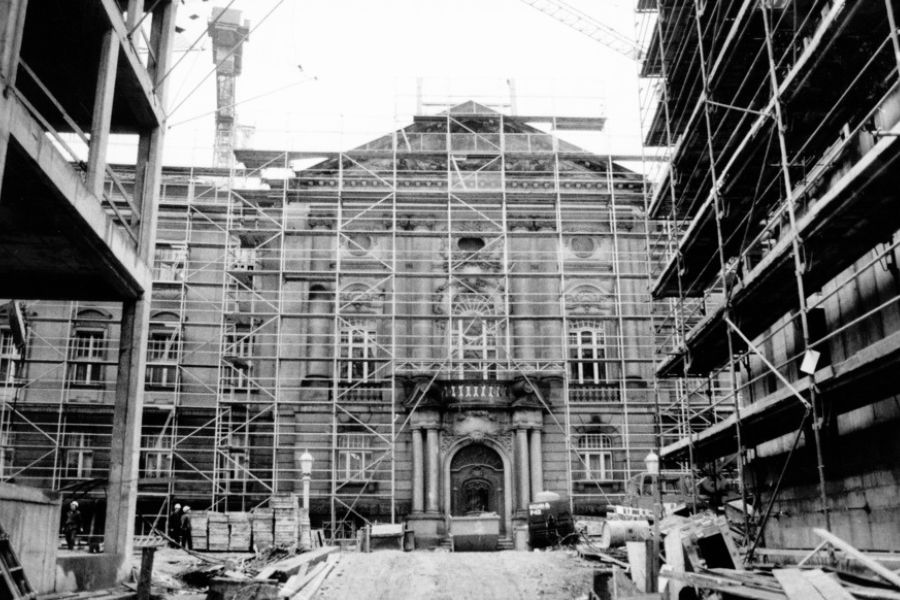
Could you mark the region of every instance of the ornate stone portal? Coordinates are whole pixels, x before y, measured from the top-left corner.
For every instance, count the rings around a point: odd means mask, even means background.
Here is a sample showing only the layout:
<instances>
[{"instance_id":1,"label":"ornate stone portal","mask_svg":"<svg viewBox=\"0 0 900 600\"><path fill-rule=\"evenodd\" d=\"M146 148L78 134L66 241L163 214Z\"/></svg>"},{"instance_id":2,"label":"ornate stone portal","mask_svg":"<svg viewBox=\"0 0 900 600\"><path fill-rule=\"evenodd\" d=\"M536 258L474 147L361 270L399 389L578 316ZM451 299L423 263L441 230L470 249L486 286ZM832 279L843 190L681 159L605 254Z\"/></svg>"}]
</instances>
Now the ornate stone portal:
<instances>
[{"instance_id":1,"label":"ornate stone portal","mask_svg":"<svg viewBox=\"0 0 900 600\"><path fill-rule=\"evenodd\" d=\"M545 390L534 389L532 383L521 378L505 380L449 380L432 382L430 377L406 381L406 406L411 411L412 443L412 509L408 525L416 532L417 540L425 545L436 543L445 535L450 517L496 514L499 518L501 535L511 535L514 522L524 522L528 504L543 487L542 457L543 399L548 396Z\"/></svg>"}]
</instances>

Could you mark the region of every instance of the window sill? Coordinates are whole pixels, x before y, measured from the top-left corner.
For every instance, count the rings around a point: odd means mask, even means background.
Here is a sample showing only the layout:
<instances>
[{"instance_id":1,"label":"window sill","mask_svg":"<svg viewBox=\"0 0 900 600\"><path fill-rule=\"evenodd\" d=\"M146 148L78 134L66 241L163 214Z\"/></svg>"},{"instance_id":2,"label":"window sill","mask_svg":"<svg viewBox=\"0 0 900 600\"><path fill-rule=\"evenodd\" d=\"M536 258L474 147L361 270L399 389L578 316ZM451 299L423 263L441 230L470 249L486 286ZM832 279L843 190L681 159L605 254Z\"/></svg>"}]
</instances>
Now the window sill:
<instances>
[{"instance_id":1,"label":"window sill","mask_svg":"<svg viewBox=\"0 0 900 600\"><path fill-rule=\"evenodd\" d=\"M597 491L601 490L605 492L613 489L622 487L622 482L614 479L583 479L573 481L573 485L576 491L583 492L589 492L593 490Z\"/></svg>"},{"instance_id":2,"label":"window sill","mask_svg":"<svg viewBox=\"0 0 900 600\"><path fill-rule=\"evenodd\" d=\"M372 493L378 491L378 482L371 481L347 480L338 483L338 491L342 491L358 493Z\"/></svg>"},{"instance_id":3,"label":"window sill","mask_svg":"<svg viewBox=\"0 0 900 600\"><path fill-rule=\"evenodd\" d=\"M75 382L69 382L68 385L70 389L105 389L106 385L105 383L97 383Z\"/></svg>"}]
</instances>

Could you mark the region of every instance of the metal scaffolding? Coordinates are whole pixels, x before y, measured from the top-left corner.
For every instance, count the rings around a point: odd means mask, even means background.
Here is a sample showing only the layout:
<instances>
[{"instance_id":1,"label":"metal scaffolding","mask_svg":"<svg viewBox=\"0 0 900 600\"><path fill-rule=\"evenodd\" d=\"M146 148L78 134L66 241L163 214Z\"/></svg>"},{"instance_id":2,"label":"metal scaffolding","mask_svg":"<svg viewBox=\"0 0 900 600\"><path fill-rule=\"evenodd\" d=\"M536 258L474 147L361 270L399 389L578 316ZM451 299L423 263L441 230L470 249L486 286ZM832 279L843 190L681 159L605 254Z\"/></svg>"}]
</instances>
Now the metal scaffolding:
<instances>
[{"instance_id":1,"label":"metal scaffolding","mask_svg":"<svg viewBox=\"0 0 900 600\"><path fill-rule=\"evenodd\" d=\"M841 360L886 337L896 325L896 212L890 210L892 177L887 166L896 158L893 136L898 89L896 10L890 0L883 3L813 1L782 3L749 1L730 3L645 3L641 32L646 46L642 111L646 144L669 148L669 166L655 175L650 217L666 216L669 221L658 244L667 256L651 292L656 299L668 298L672 310L657 370L658 378L673 378L688 391L700 377L720 387L711 391L709 408L686 399L664 408L662 418L677 422L684 436L663 449L668 458L689 460L693 468L733 463L751 549L760 543L803 431L815 457L819 510L828 529L833 526L822 428L853 408L823 404L822 393L833 397ZM770 484L748 482L761 443L779 439L780 468ZM868 326L866 320L880 322L881 331L863 341L847 339ZM856 290L858 305L841 305L839 297ZM752 524L747 503L766 506ZM852 405L878 402L884 396L874 393ZM704 424L697 429L691 421L702 414ZM885 265L884 277L872 270ZM872 292L879 300L870 308Z\"/></svg>"},{"instance_id":2,"label":"metal scaffolding","mask_svg":"<svg viewBox=\"0 0 900 600\"><path fill-rule=\"evenodd\" d=\"M436 114L416 116L412 124L346 152L237 152L244 169L166 169L160 203L139 482L139 527L159 526L174 501L214 510L250 510L277 493L296 491L301 478L297 458L306 449L314 455L312 513L332 538L348 537L362 521L394 521L408 513L411 500L410 423L418 408L451 398L513 401L511 394L533 395L545 419L543 460L548 487L569 495L576 510L596 511L622 500L628 478L640 471L644 456L655 444L652 305L646 292L648 262L644 177L621 166L613 154L599 155L564 141L565 131L602 131L603 118L506 115L470 102ZM64 489L73 479L59 469L62 435L44 436L76 402L64 393L52 405L30 385L18 381L5 425L15 456L16 479ZM33 375L38 345L54 348L80 334L74 308L29 305L32 342L21 368ZM34 453L47 452L56 466L41 470L20 461L23 431L30 422L36 431ZM89 477L103 477L101 456L107 439L87 439L95 458ZM58 341L36 339L50 323L58 321ZM96 393L105 394L116 367L108 364ZM47 389L71 389L59 375L47 382ZM55 356L60 374L71 352ZM116 345L112 328L104 343ZM89 427L106 427L93 417Z\"/></svg>"}]
</instances>

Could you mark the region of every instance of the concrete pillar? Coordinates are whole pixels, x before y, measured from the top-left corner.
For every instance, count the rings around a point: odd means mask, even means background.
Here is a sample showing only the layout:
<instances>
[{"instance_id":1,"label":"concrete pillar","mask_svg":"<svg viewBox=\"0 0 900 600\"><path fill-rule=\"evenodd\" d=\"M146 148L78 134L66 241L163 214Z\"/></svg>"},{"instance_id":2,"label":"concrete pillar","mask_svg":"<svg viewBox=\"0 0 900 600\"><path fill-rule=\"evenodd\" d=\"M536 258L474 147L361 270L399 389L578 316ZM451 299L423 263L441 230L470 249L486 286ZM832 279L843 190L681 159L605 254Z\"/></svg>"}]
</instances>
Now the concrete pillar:
<instances>
[{"instance_id":1,"label":"concrete pillar","mask_svg":"<svg viewBox=\"0 0 900 600\"><path fill-rule=\"evenodd\" d=\"M119 52L119 39L115 31L111 27L103 35L95 93L92 119L86 183L88 187L98 198L102 197L105 180L106 159L109 140Z\"/></svg>"},{"instance_id":2,"label":"concrete pillar","mask_svg":"<svg viewBox=\"0 0 900 600\"><path fill-rule=\"evenodd\" d=\"M412 480L412 512L417 513L422 512L424 507L424 464L422 430L417 428L412 430L412 453L413 457Z\"/></svg>"},{"instance_id":3,"label":"concrete pillar","mask_svg":"<svg viewBox=\"0 0 900 600\"><path fill-rule=\"evenodd\" d=\"M126 26L129 31L133 30L138 24L145 11L144 0L129 0L127 7L127 17Z\"/></svg>"},{"instance_id":4,"label":"concrete pillar","mask_svg":"<svg viewBox=\"0 0 900 600\"><path fill-rule=\"evenodd\" d=\"M148 299L123 302L116 388L110 450L104 541L104 553L114 555L120 563L131 556L137 489L135 475L138 471L142 417L145 370L145 352L150 312L150 303Z\"/></svg>"},{"instance_id":5,"label":"concrete pillar","mask_svg":"<svg viewBox=\"0 0 900 600\"><path fill-rule=\"evenodd\" d=\"M519 509L523 510L527 510L530 498L529 465L528 430L521 428L516 431L518 453L519 498Z\"/></svg>"},{"instance_id":6,"label":"concrete pillar","mask_svg":"<svg viewBox=\"0 0 900 600\"><path fill-rule=\"evenodd\" d=\"M4 79L4 83L11 85L15 83L26 13L28 5L28 0L0 0L0 76Z\"/></svg>"},{"instance_id":7,"label":"concrete pillar","mask_svg":"<svg viewBox=\"0 0 900 600\"><path fill-rule=\"evenodd\" d=\"M110 448L104 544L104 553L110 555L115 562L118 579L127 576L127 560L132 557L137 488L137 479L142 419L145 370L145 353L150 315L149 290L145 290L146 296L123 303L112 435ZM135 202L141 213L141 223L138 247L139 256L148 264L152 263L156 234L156 213L158 204L165 122L141 134L138 147L135 189ZM171 54L176 5L173 1L157 4L152 17L150 43L157 58L156 68L152 75L160 101L165 107L165 87L160 79L167 70Z\"/></svg>"},{"instance_id":8,"label":"concrete pillar","mask_svg":"<svg viewBox=\"0 0 900 600\"><path fill-rule=\"evenodd\" d=\"M0 0L0 82L9 85L15 84L25 18L28 0ZM2 181L5 169L9 138L9 101L4 97L0 95L0 193L2 193Z\"/></svg>"},{"instance_id":9,"label":"concrete pillar","mask_svg":"<svg viewBox=\"0 0 900 600\"><path fill-rule=\"evenodd\" d=\"M439 512L438 496L439 470L439 455L438 430L430 427L427 431L427 489L426 508L427 512Z\"/></svg>"},{"instance_id":10,"label":"concrete pillar","mask_svg":"<svg viewBox=\"0 0 900 600\"><path fill-rule=\"evenodd\" d=\"M529 442L530 450L531 480L531 498L533 502L537 494L543 491L542 453L542 430L533 428L530 432L530 438Z\"/></svg>"}]
</instances>

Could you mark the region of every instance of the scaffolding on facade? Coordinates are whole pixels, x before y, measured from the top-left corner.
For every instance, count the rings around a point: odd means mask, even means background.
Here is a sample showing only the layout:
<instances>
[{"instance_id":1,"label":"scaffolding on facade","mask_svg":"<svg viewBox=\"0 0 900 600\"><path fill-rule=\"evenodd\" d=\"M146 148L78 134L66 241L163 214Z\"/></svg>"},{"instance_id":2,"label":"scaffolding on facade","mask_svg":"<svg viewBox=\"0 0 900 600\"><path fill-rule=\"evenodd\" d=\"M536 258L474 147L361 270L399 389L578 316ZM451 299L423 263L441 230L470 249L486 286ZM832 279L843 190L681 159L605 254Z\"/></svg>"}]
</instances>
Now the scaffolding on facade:
<instances>
[{"instance_id":1,"label":"scaffolding on facade","mask_svg":"<svg viewBox=\"0 0 900 600\"><path fill-rule=\"evenodd\" d=\"M417 116L412 124L345 152L238 151L242 169L166 169L163 176L149 339L138 500L139 528L160 527L172 502L190 503L194 509L251 510L275 494L297 491L301 478L297 458L306 449L316 458L312 477L313 509L332 538L347 537L360 521L393 521L409 512L412 477L408 444L411 419L418 407L451 396L460 401L533 393L546 414L544 467L553 486L569 496L577 509L594 510L622 501L627 480L642 469L644 455L655 446L652 307L646 292L649 269L644 177L617 164L618 156L587 151L564 140L567 131L602 131L603 118L507 115L471 102L451 109ZM4 440L18 452L9 466L16 479L62 488L87 477L102 477L109 429L99 408L116 369L101 351L84 359L98 368L93 388L64 376L82 357L71 347L88 335L80 305L28 305L32 337L4 403ZM115 347L116 311L109 310L98 343ZM60 469L79 453L92 456L92 465L75 474ZM65 426L64 415L83 406L87 430ZM25 461L21 434L33 428L33 458ZM56 340L40 334L53 321ZM97 432L75 440L70 432Z\"/></svg>"},{"instance_id":2,"label":"scaffolding on facade","mask_svg":"<svg viewBox=\"0 0 900 600\"><path fill-rule=\"evenodd\" d=\"M668 299L672 312L662 323L657 377L683 387L682 401L663 407L662 419L677 423L683 436L664 448L664 456L698 465L734 464L742 501L759 507L757 523L747 523L745 534L758 545L779 493L786 469L805 431L806 446L814 449L816 503L827 527L832 527L822 430L835 427L836 416L883 398L847 359L865 348L880 362L891 352L882 347L897 324L897 210L890 189L895 186L898 80L897 9L891 0L874 3L834 1L774 2L640 2L644 46L642 116L646 144L669 150L670 161L655 175L649 217L668 219L657 244L666 255L651 291L655 299ZM760 443L779 439L784 467L770 480L743 481ZM822 394L832 398L850 374L860 378L858 397L844 404L823 403ZM707 406L689 399L709 384Z\"/></svg>"}]
</instances>

